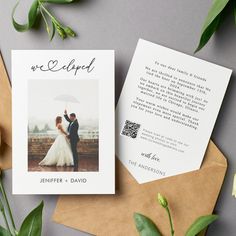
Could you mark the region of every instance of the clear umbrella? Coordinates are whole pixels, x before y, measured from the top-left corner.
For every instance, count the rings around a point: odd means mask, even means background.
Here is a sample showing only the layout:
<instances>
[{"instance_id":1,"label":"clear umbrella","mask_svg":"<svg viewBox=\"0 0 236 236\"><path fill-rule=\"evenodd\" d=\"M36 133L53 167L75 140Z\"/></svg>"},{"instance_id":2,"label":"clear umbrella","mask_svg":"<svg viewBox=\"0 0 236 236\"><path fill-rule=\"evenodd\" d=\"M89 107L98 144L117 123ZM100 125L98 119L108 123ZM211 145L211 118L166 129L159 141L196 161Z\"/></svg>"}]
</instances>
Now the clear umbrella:
<instances>
[{"instance_id":1,"label":"clear umbrella","mask_svg":"<svg viewBox=\"0 0 236 236\"><path fill-rule=\"evenodd\" d=\"M79 102L76 97L75 97L71 95L66 94L62 94L60 95L55 97L54 100L61 102L64 102L65 104L65 108L67 108L68 103L79 103Z\"/></svg>"}]
</instances>

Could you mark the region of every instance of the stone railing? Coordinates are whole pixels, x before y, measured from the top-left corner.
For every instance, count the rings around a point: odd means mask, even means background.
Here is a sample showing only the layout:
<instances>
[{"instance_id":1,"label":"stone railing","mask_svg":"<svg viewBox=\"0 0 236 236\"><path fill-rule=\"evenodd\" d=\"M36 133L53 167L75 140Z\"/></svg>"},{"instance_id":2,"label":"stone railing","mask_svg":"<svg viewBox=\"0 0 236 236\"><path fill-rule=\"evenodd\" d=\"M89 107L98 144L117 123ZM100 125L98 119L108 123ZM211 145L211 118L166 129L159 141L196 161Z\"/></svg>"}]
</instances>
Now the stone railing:
<instances>
[{"instance_id":1,"label":"stone railing","mask_svg":"<svg viewBox=\"0 0 236 236\"><path fill-rule=\"evenodd\" d=\"M43 158L47 153L49 149L53 143L55 139L51 137L29 137L28 142L28 152L29 158L34 159L36 158L39 159ZM79 154L94 154L98 155L98 150L99 140L97 139L81 139L79 143L78 144L78 150Z\"/></svg>"}]
</instances>

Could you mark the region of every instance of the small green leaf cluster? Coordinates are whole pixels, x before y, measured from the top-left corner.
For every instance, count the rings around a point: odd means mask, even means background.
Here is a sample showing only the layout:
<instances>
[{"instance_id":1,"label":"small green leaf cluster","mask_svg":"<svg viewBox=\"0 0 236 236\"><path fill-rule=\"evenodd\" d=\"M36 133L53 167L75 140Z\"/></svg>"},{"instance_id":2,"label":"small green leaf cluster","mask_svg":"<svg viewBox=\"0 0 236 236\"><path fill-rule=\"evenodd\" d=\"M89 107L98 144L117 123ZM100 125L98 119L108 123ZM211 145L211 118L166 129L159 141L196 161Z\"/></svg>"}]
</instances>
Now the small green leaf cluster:
<instances>
[{"instance_id":1,"label":"small green leaf cluster","mask_svg":"<svg viewBox=\"0 0 236 236\"><path fill-rule=\"evenodd\" d=\"M134 219L136 227L137 230L140 236L162 236L161 232L160 231L156 225L151 219L144 215L139 213L134 213ZM188 229L185 235L186 236L194 236L198 235L206 229L209 225L215 221L219 217L216 215L205 215L207 216L202 216L196 219ZM175 233L171 215L168 202L166 198L160 194L158 192L158 196L157 198L159 203L166 211L169 219L170 227L170 235L173 236L175 235Z\"/></svg>"},{"instance_id":2,"label":"small green leaf cluster","mask_svg":"<svg viewBox=\"0 0 236 236\"><path fill-rule=\"evenodd\" d=\"M17 23L14 17L15 12L18 5L18 2L15 6L12 12L12 22L15 29L19 32L24 32L29 30L33 28L35 25L38 19L42 18L45 24L46 30L51 41L54 37L56 31L63 40L67 37L74 37L77 35L76 34L70 27L66 26L59 22L57 18L51 13L49 11L46 7L45 4L66 4L74 2L74 0L34 0L29 10L28 15L28 22L25 24L21 24Z\"/></svg>"},{"instance_id":3,"label":"small green leaf cluster","mask_svg":"<svg viewBox=\"0 0 236 236\"><path fill-rule=\"evenodd\" d=\"M226 15L228 15L228 10L233 10L235 21L236 24L236 1L234 0L214 0L212 5L209 11L202 28L200 40L197 48L195 51L195 53L202 49L207 43L213 34L217 31L221 24L224 20Z\"/></svg>"}]
</instances>

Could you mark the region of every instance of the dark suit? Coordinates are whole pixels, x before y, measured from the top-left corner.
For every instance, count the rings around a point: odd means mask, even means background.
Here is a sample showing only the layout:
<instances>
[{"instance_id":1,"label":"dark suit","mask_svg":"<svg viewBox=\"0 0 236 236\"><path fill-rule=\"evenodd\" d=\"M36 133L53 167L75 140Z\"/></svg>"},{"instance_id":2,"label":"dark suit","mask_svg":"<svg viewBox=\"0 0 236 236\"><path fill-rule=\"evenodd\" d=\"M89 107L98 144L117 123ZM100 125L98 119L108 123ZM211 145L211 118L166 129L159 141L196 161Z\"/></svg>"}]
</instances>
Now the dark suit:
<instances>
[{"instance_id":1,"label":"dark suit","mask_svg":"<svg viewBox=\"0 0 236 236\"><path fill-rule=\"evenodd\" d=\"M79 130L79 124L77 120L77 119L73 121L67 116L69 115L64 115L65 119L69 122L68 131L69 135L68 136L70 140L71 147L73 155L74 164L74 168L77 172L78 168L78 158L77 145L79 141L78 128Z\"/></svg>"}]
</instances>

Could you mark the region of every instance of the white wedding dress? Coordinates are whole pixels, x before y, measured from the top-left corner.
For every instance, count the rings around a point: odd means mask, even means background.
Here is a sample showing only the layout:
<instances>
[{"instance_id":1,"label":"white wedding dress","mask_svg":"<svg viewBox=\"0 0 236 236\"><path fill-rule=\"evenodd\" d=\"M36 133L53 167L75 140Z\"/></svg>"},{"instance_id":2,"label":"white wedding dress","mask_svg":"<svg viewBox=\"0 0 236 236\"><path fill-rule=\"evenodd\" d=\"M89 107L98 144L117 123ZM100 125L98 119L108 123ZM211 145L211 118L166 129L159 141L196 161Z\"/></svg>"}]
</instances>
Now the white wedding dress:
<instances>
[{"instance_id":1,"label":"white wedding dress","mask_svg":"<svg viewBox=\"0 0 236 236\"><path fill-rule=\"evenodd\" d=\"M45 157L39 164L39 165L44 166L42 165L49 166L55 165L58 166L73 166L74 164L73 160L73 156L70 144L65 135L66 134L63 134L61 130L58 129L58 135L47 153Z\"/></svg>"}]
</instances>

